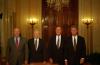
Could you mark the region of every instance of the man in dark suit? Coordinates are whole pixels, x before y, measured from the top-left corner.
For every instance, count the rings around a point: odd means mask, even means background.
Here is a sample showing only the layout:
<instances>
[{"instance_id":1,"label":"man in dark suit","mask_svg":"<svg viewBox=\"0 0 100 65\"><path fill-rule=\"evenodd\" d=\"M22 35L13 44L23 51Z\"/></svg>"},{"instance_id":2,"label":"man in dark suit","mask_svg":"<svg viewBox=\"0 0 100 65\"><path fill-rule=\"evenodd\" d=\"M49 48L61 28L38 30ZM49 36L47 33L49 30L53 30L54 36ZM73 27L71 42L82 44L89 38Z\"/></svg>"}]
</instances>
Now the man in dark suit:
<instances>
[{"instance_id":1,"label":"man in dark suit","mask_svg":"<svg viewBox=\"0 0 100 65\"><path fill-rule=\"evenodd\" d=\"M56 30L56 35L55 35L50 38L50 42L48 46L48 47L49 61L52 63L56 63L60 65L63 65L64 61L63 50L64 42L64 38L61 33L62 33L62 31L61 27L58 26L58 28L57 26L55 32Z\"/></svg>"},{"instance_id":2,"label":"man in dark suit","mask_svg":"<svg viewBox=\"0 0 100 65\"><path fill-rule=\"evenodd\" d=\"M44 55L45 51L45 44L43 40L44 39L40 39L40 34L38 30L35 30L34 33L34 38L33 38L28 41L29 55L29 62L30 64L40 62L44 62L45 60L45 55L44 57L45 53Z\"/></svg>"},{"instance_id":3,"label":"man in dark suit","mask_svg":"<svg viewBox=\"0 0 100 65\"><path fill-rule=\"evenodd\" d=\"M14 28L14 36L8 39L7 48L7 65L20 65L24 64L24 61L26 65L27 64L28 54L27 55L28 51L28 48L26 39L20 36L20 29L18 28Z\"/></svg>"},{"instance_id":4,"label":"man in dark suit","mask_svg":"<svg viewBox=\"0 0 100 65\"><path fill-rule=\"evenodd\" d=\"M65 57L65 64L68 63L68 65L79 65L84 63L86 52L86 47L84 38L78 35L78 30L76 26L72 26L71 29L71 34L73 34L66 39L66 43L64 51Z\"/></svg>"}]
</instances>

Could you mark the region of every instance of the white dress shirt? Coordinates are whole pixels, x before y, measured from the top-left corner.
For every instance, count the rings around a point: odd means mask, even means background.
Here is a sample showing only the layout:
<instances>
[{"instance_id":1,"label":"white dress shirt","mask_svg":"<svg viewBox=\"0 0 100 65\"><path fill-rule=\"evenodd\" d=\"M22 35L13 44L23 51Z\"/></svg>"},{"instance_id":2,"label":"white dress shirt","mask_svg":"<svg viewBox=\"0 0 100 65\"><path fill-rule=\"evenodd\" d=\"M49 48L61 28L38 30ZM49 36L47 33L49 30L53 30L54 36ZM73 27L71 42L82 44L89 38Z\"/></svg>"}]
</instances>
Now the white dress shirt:
<instances>
[{"instance_id":1,"label":"white dress shirt","mask_svg":"<svg viewBox=\"0 0 100 65\"><path fill-rule=\"evenodd\" d=\"M78 38L77 34L76 36L72 36L73 47L74 45L74 38L76 40L76 44L77 44Z\"/></svg>"},{"instance_id":2,"label":"white dress shirt","mask_svg":"<svg viewBox=\"0 0 100 65\"><path fill-rule=\"evenodd\" d=\"M59 48L61 44L61 35L56 35L56 46L58 42L58 36L59 38Z\"/></svg>"},{"instance_id":3,"label":"white dress shirt","mask_svg":"<svg viewBox=\"0 0 100 65\"><path fill-rule=\"evenodd\" d=\"M14 37L15 45L16 43L16 38L18 41L18 46L20 43L20 37Z\"/></svg>"},{"instance_id":4,"label":"white dress shirt","mask_svg":"<svg viewBox=\"0 0 100 65\"><path fill-rule=\"evenodd\" d=\"M39 38L36 39L35 37L34 41L34 45L36 40L37 40L37 44L36 49L37 51L39 44Z\"/></svg>"}]
</instances>

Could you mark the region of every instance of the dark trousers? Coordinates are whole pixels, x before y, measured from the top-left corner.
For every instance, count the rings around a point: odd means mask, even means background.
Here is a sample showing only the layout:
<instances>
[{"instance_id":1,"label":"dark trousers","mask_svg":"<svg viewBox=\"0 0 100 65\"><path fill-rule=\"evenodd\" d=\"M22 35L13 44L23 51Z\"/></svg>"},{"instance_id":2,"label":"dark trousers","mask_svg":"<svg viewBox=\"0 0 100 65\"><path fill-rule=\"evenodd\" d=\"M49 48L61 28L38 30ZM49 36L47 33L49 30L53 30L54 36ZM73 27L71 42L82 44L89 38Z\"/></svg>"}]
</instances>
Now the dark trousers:
<instances>
[{"instance_id":1,"label":"dark trousers","mask_svg":"<svg viewBox=\"0 0 100 65\"><path fill-rule=\"evenodd\" d=\"M17 59L16 65L20 65L18 60Z\"/></svg>"},{"instance_id":2,"label":"dark trousers","mask_svg":"<svg viewBox=\"0 0 100 65\"><path fill-rule=\"evenodd\" d=\"M22 65L22 62L21 62L18 60L17 59L16 65Z\"/></svg>"},{"instance_id":3,"label":"dark trousers","mask_svg":"<svg viewBox=\"0 0 100 65\"><path fill-rule=\"evenodd\" d=\"M75 60L71 61L71 59L68 63L68 65L80 65L80 62L77 60Z\"/></svg>"},{"instance_id":4,"label":"dark trousers","mask_svg":"<svg viewBox=\"0 0 100 65\"><path fill-rule=\"evenodd\" d=\"M64 65L64 61L62 60L57 60L55 61L54 62L54 63L60 65Z\"/></svg>"}]
</instances>

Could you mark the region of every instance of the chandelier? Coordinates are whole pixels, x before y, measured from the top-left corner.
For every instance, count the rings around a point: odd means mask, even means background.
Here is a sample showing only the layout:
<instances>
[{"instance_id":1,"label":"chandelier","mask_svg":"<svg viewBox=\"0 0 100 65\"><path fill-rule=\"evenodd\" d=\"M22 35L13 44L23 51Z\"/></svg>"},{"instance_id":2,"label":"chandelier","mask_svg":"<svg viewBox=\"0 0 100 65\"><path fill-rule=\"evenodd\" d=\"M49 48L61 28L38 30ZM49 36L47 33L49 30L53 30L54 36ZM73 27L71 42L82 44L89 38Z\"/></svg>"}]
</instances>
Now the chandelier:
<instances>
[{"instance_id":1,"label":"chandelier","mask_svg":"<svg viewBox=\"0 0 100 65\"><path fill-rule=\"evenodd\" d=\"M55 10L60 11L64 6L68 6L69 2L69 0L47 0L47 4L49 8L50 7L51 8L52 6Z\"/></svg>"}]
</instances>

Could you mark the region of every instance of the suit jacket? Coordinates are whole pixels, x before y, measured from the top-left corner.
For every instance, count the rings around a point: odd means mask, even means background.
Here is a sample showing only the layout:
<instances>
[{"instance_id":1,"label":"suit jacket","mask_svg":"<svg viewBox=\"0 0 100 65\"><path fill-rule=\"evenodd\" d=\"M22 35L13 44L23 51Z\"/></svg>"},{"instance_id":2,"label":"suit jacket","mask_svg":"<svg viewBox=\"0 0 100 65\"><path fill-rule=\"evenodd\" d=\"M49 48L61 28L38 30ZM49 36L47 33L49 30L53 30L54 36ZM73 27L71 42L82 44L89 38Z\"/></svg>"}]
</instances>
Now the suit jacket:
<instances>
[{"instance_id":1,"label":"suit jacket","mask_svg":"<svg viewBox=\"0 0 100 65\"><path fill-rule=\"evenodd\" d=\"M62 64L64 60L63 49L64 49L64 45L65 41L64 43L64 38L65 37L61 36L61 43L60 48L57 47L56 42L56 36L52 36L54 37L51 37L49 42L50 42L48 46L48 52L49 58L52 58L54 63Z\"/></svg>"},{"instance_id":2,"label":"suit jacket","mask_svg":"<svg viewBox=\"0 0 100 65\"><path fill-rule=\"evenodd\" d=\"M14 38L15 37L10 37L12 38L8 39L7 48L7 60L9 64L10 65L16 65L18 63L20 65L21 65L25 62L24 61L28 59L28 48L26 39L22 37L20 37L20 42L18 47L17 49L16 44Z\"/></svg>"},{"instance_id":3,"label":"suit jacket","mask_svg":"<svg viewBox=\"0 0 100 65\"><path fill-rule=\"evenodd\" d=\"M74 49L72 40L72 36L68 36L70 37L67 37L66 41L66 45L63 46L65 46L64 49L64 54L66 59L68 60L69 64L70 65L74 65L72 64L76 65L79 65L80 61L80 58L85 58L86 54L86 47L84 38L80 36L79 35L77 41L76 52Z\"/></svg>"},{"instance_id":4,"label":"suit jacket","mask_svg":"<svg viewBox=\"0 0 100 65\"><path fill-rule=\"evenodd\" d=\"M31 38L28 42L29 54L29 63L36 62L43 62L45 59L45 55L44 57L45 53L44 55L45 49L45 44L43 40L41 39L39 39L39 43L37 51L35 48L34 41L34 37L32 40Z\"/></svg>"}]
</instances>

